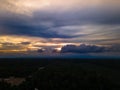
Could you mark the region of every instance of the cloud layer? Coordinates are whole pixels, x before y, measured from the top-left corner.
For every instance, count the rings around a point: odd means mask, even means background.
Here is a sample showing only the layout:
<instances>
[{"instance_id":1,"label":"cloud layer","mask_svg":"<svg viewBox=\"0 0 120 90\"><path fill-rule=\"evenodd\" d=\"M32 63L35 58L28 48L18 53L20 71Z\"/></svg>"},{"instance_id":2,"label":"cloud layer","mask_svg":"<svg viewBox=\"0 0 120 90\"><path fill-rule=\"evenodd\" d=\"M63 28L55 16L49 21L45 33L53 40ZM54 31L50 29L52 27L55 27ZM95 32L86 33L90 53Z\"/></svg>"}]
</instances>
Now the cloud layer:
<instances>
[{"instance_id":1,"label":"cloud layer","mask_svg":"<svg viewBox=\"0 0 120 90\"><path fill-rule=\"evenodd\" d=\"M0 0L0 35L7 35L11 36L16 35L17 37L21 37L23 36L31 38L31 39L30 42L23 42L16 46L24 47L22 45L27 46L32 43L36 44L36 42L32 38L35 37L40 38L38 39L40 45L37 46L49 48L50 44L52 48L53 48L52 44L56 44L56 43L60 44L60 42L65 43L82 43L93 44L96 46L84 46L85 51L81 49L81 46L77 47L73 46L66 46L66 48L70 47L70 48L74 47L75 49L82 50L80 51L84 53L91 52L99 52L100 49L101 53L104 48L102 47L97 47L97 45L101 45L105 46L112 45L119 45L120 43L120 34L119 36L120 30L120 1L116 0L89 0L91 1L85 0L69 0L69 2L66 0L34 0L36 1L30 0ZM21 49L21 48L14 46L17 44L10 45L13 46L14 47L10 47L9 43L7 46L5 43L7 42L3 43L1 43L3 48L6 49L10 48L12 49L15 47L19 49ZM43 42L41 39L42 38L46 39L45 40L45 46L43 46ZM75 50L74 52L80 52ZM61 48L59 47L53 47L56 48ZM41 46L40 42L42 42ZM67 48L66 51L67 53Z\"/></svg>"},{"instance_id":2,"label":"cloud layer","mask_svg":"<svg viewBox=\"0 0 120 90\"><path fill-rule=\"evenodd\" d=\"M73 29L72 32L81 33L81 27L91 25L97 28L96 31L100 32L98 31L105 32L102 30L98 30L100 29L98 28L102 29L102 27L107 26L109 30L110 26L109 28L110 25L114 25L114 27L119 26L120 22L120 10L118 4L120 2L115 0L116 1L106 0L105 1L99 0L86 1L78 0L70 0L69 3L67 1L59 0L58 1L54 0L39 0L35 1L29 0L24 1L22 0L14 1L16 0L2 0L0 1L1 3L0 8L4 10L2 11L1 9L0 14L0 28L1 34L20 35L24 35L41 37L48 38L67 38L76 37L80 35L74 36L75 34L69 36L69 30ZM113 28L112 34L113 33L116 33ZM38 7L42 5L44 6L43 8ZM20 14L20 12L24 12L24 14ZM64 28L64 27L68 27L67 30L65 29ZM29 11L33 12L32 13L32 16L31 14ZM50 8L51 5L53 5L54 6ZM68 35L66 35L66 32L68 32ZM75 28L70 28L73 26ZM44 5L48 5L49 6L45 6ZM77 32L76 32L76 28L77 28ZM91 28L87 28L88 30ZM92 29L90 33L93 31ZM57 8L60 7L61 9ZM40 4L42 4L41 5L37 5ZM110 30L106 31L109 32L109 31ZM63 33L58 33L61 32ZM65 31L65 36L64 34ZM78 27L79 25L79 29Z\"/></svg>"}]
</instances>

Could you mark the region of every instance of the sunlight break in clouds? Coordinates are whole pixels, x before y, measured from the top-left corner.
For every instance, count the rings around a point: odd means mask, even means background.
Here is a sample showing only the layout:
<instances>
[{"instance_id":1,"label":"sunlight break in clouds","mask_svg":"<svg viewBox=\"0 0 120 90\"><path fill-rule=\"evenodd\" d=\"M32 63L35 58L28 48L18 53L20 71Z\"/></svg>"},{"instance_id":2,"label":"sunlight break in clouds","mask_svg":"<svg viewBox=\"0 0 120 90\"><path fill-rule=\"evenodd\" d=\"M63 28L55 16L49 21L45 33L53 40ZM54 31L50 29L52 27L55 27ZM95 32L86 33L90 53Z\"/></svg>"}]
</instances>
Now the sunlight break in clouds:
<instances>
[{"instance_id":1,"label":"sunlight break in clouds","mask_svg":"<svg viewBox=\"0 0 120 90\"><path fill-rule=\"evenodd\" d=\"M55 49L59 50L64 46L68 44L72 44L77 45L77 42L76 44L74 43L66 43L60 42L56 40L57 41L52 40L52 39L47 41L46 39L42 38L28 37L22 36L18 38L18 36L0 36L0 52L7 52L5 53L12 52L22 52L37 51L39 49L46 49L46 47L52 48L53 50ZM49 42L50 41L52 42Z\"/></svg>"}]
</instances>

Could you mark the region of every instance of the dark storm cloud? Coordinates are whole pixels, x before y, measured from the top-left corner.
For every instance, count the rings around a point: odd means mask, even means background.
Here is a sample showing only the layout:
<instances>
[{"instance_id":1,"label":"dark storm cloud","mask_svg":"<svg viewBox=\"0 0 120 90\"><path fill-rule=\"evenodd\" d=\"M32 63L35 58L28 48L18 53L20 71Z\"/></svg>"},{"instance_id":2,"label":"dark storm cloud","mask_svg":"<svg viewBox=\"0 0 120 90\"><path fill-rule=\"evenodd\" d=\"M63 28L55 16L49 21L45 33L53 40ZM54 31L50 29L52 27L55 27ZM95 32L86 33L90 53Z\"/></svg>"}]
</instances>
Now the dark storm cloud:
<instances>
[{"instance_id":1,"label":"dark storm cloud","mask_svg":"<svg viewBox=\"0 0 120 90\"><path fill-rule=\"evenodd\" d=\"M28 20L19 19L19 17L17 18L12 17L12 18L2 20L2 23L1 21L0 26L4 28L4 31L2 31L2 35L6 34L10 35L8 34L13 35L21 35L34 36L38 37L51 38L71 38L72 36L61 35L57 34L57 32L50 31L47 29L50 29L46 26L39 24L31 24L35 22L35 21L30 20L26 21ZM38 23L39 23L42 21L38 21L40 22L36 22ZM43 24L44 22L44 21L42 22Z\"/></svg>"},{"instance_id":2,"label":"dark storm cloud","mask_svg":"<svg viewBox=\"0 0 120 90\"><path fill-rule=\"evenodd\" d=\"M107 48L94 45L88 45L82 44L79 46L71 45L67 45L63 47L62 46L61 53L99 53L108 51L108 49Z\"/></svg>"},{"instance_id":3,"label":"dark storm cloud","mask_svg":"<svg viewBox=\"0 0 120 90\"><path fill-rule=\"evenodd\" d=\"M94 45L90 45L82 44L80 46L72 45L67 45L63 47L62 46L61 53L100 53L109 52L107 53L111 52L116 53L114 52L120 53L120 44L114 44L108 47Z\"/></svg>"}]
</instances>

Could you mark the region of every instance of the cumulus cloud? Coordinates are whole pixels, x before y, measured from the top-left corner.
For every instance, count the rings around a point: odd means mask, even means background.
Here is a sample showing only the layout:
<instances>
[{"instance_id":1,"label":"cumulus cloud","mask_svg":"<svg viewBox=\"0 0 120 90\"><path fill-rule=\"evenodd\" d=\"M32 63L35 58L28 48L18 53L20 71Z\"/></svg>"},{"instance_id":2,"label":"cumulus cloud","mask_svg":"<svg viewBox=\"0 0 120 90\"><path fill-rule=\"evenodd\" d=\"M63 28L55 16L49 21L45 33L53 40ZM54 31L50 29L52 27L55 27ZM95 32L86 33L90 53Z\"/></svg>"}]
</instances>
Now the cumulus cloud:
<instances>
[{"instance_id":1,"label":"cumulus cloud","mask_svg":"<svg viewBox=\"0 0 120 90\"><path fill-rule=\"evenodd\" d=\"M108 50L104 47L97 46L95 45L91 45L81 44L80 46L72 45L67 45L63 47L62 46L61 53L98 53L105 52Z\"/></svg>"},{"instance_id":2,"label":"cumulus cloud","mask_svg":"<svg viewBox=\"0 0 120 90\"><path fill-rule=\"evenodd\" d=\"M115 44L108 46L104 46L90 45L82 44L78 46L74 45L70 44L72 45L67 45L61 48L61 53L105 53L103 52L112 53L116 53L114 52L119 53L120 53L120 44Z\"/></svg>"}]
</instances>

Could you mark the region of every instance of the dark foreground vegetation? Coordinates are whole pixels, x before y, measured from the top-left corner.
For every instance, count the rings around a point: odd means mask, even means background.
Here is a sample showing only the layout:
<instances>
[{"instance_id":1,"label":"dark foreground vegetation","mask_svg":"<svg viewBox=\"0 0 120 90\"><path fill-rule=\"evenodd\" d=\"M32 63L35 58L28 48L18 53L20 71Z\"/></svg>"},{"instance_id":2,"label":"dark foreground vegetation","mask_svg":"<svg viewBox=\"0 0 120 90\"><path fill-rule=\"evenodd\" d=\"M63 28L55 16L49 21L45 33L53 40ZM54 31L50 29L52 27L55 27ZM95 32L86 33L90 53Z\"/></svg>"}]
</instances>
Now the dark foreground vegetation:
<instances>
[{"instance_id":1,"label":"dark foreground vegetation","mask_svg":"<svg viewBox=\"0 0 120 90\"><path fill-rule=\"evenodd\" d=\"M11 84L6 82L3 80L0 81L0 90L120 90L120 61L118 60L77 60L79 59L73 60L62 60L58 59L54 60L46 59L10 59L12 60L8 59L5 60L1 59L0 62L0 78L5 79L3 78L8 78L12 76L16 77L25 78L25 81L18 85L11 85Z\"/></svg>"}]
</instances>

